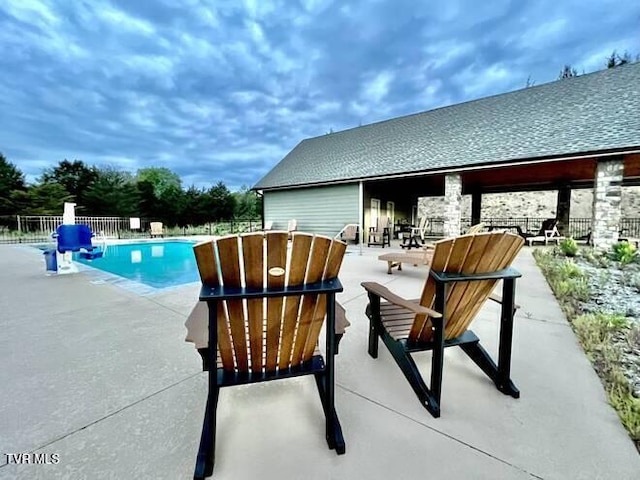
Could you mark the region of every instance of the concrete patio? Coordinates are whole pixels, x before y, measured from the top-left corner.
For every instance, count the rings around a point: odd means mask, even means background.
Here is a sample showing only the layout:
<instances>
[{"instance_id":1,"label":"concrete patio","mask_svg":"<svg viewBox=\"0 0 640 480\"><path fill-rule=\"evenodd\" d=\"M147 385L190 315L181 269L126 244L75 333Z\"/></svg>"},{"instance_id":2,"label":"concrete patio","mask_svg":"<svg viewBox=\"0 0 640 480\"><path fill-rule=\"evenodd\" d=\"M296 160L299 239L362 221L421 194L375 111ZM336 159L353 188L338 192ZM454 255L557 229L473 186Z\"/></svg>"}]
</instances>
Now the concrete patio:
<instances>
[{"instance_id":1,"label":"concrete patio","mask_svg":"<svg viewBox=\"0 0 640 480\"><path fill-rule=\"evenodd\" d=\"M519 401L503 395L459 349L448 349L445 361L441 418L434 420L420 404L382 343L378 360L371 359L366 352L367 321L363 311L368 300L359 282L369 280L388 284L390 289L408 297L419 293L427 270L406 265L402 271L387 276L386 263L376 260L382 249L350 247L339 276L346 289L339 297L352 324L342 342L336 366L336 404L347 444L347 454L339 457L327 448L324 437L324 415L311 377L221 390L218 412L218 438L214 479L389 479L448 478L637 479L640 475L640 457L607 401L599 381L527 248L521 253L515 265L524 275L517 285L517 302L521 305L515 326L512 377L522 394ZM188 479L192 476L206 398L206 381L197 352L184 341L184 322L197 297L200 284L192 284L144 297L87 273L46 277L41 251L25 246L0 246L0 447L0 478ZM498 334L498 306L487 304L472 326L489 352L495 352ZM6 454L23 452L58 454L59 463L46 465L8 465ZM430 368L430 353L415 357L424 372Z\"/></svg>"}]
</instances>

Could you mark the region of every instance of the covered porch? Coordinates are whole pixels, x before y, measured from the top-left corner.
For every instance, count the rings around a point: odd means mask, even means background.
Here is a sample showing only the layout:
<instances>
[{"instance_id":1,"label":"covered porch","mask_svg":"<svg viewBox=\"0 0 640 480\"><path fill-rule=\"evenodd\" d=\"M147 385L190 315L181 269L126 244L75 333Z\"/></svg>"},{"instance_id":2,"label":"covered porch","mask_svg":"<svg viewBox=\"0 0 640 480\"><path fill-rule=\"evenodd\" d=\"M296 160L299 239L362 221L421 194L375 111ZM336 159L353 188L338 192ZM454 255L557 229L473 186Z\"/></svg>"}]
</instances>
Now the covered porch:
<instances>
[{"instance_id":1,"label":"covered porch","mask_svg":"<svg viewBox=\"0 0 640 480\"><path fill-rule=\"evenodd\" d=\"M362 220L365 235L369 228L376 224L376 218L388 218L391 225L391 236L400 231L407 225L417 225L419 214L417 206L420 197L441 197L444 201L440 225L431 225L430 233L447 237L458 235L471 225L484 221L491 225L493 220L482 216L482 200L484 194L557 190L556 215L560 232L568 236L588 236L595 246L605 248L619 240L621 230L637 227L622 216L621 203L623 187L640 185L640 153L631 153L532 160L491 167L468 167L464 169L429 173L405 174L384 178L361 181L362 201ZM593 206L590 221L582 219L579 226L571 225L571 191L580 189L589 189L593 191ZM462 195L471 196L471 216L465 217L462 213ZM527 218L510 219L514 226L522 227Z\"/></svg>"}]
</instances>

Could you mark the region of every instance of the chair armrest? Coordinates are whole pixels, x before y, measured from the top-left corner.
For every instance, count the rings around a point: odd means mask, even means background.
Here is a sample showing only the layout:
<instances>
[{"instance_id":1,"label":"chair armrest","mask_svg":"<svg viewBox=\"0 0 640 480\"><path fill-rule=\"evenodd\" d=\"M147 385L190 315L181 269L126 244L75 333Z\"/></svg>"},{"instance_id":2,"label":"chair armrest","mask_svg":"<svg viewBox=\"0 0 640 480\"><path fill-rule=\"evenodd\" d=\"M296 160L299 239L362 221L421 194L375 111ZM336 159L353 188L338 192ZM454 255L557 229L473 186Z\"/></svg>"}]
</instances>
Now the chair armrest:
<instances>
[{"instance_id":1,"label":"chair armrest","mask_svg":"<svg viewBox=\"0 0 640 480\"><path fill-rule=\"evenodd\" d=\"M416 314L426 315L432 318L442 318L441 314L433 310L407 300L393 293L387 288L380 284L375 282L363 282L361 284L368 292L380 297L393 304L407 309Z\"/></svg>"},{"instance_id":2,"label":"chair armrest","mask_svg":"<svg viewBox=\"0 0 640 480\"><path fill-rule=\"evenodd\" d=\"M502 297L496 294L491 294L489 297L489 299L497 303L502 304ZM521 308L520 305L514 303L514 309L518 309Z\"/></svg>"}]
</instances>

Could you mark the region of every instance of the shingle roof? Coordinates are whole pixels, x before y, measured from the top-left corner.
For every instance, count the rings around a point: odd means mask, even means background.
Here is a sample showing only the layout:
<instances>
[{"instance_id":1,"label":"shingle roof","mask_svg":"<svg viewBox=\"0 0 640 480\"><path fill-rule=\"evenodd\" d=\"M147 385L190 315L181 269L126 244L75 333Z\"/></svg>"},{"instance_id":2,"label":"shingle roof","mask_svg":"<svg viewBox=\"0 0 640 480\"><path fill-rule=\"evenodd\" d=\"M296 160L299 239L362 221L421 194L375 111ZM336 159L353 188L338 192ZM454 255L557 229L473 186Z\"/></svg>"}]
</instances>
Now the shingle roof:
<instances>
[{"instance_id":1,"label":"shingle roof","mask_svg":"<svg viewBox=\"0 0 640 480\"><path fill-rule=\"evenodd\" d=\"M620 149L640 146L640 62L611 69L420 113L304 140L255 185L254 189L267 189L424 171L480 165L486 165L544 157Z\"/></svg>"}]
</instances>

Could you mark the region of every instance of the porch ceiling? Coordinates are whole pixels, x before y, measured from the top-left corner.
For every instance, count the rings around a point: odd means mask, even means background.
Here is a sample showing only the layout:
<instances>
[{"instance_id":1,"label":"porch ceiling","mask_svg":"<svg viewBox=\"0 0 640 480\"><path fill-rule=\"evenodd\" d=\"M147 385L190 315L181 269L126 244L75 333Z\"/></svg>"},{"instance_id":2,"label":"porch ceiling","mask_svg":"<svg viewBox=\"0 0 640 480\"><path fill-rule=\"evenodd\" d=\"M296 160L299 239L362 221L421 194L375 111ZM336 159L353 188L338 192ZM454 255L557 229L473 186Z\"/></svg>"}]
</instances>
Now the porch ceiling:
<instances>
[{"instance_id":1,"label":"porch ceiling","mask_svg":"<svg viewBox=\"0 0 640 480\"><path fill-rule=\"evenodd\" d=\"M592 188L595 174L596 157L583 159L550 161L545 163L493 167L462 172L463 194L469 194L478 189L484 193L551 190L567 184L574 188ZM414 199L425 196L440 196L444 194L444 173L407 177L366 182L366 188L373 193L383 192L388 196L410 198ZM640 185L640 154L629 154L624 156L624 175L623 186Z\"/></svg>"}]
</instances>

